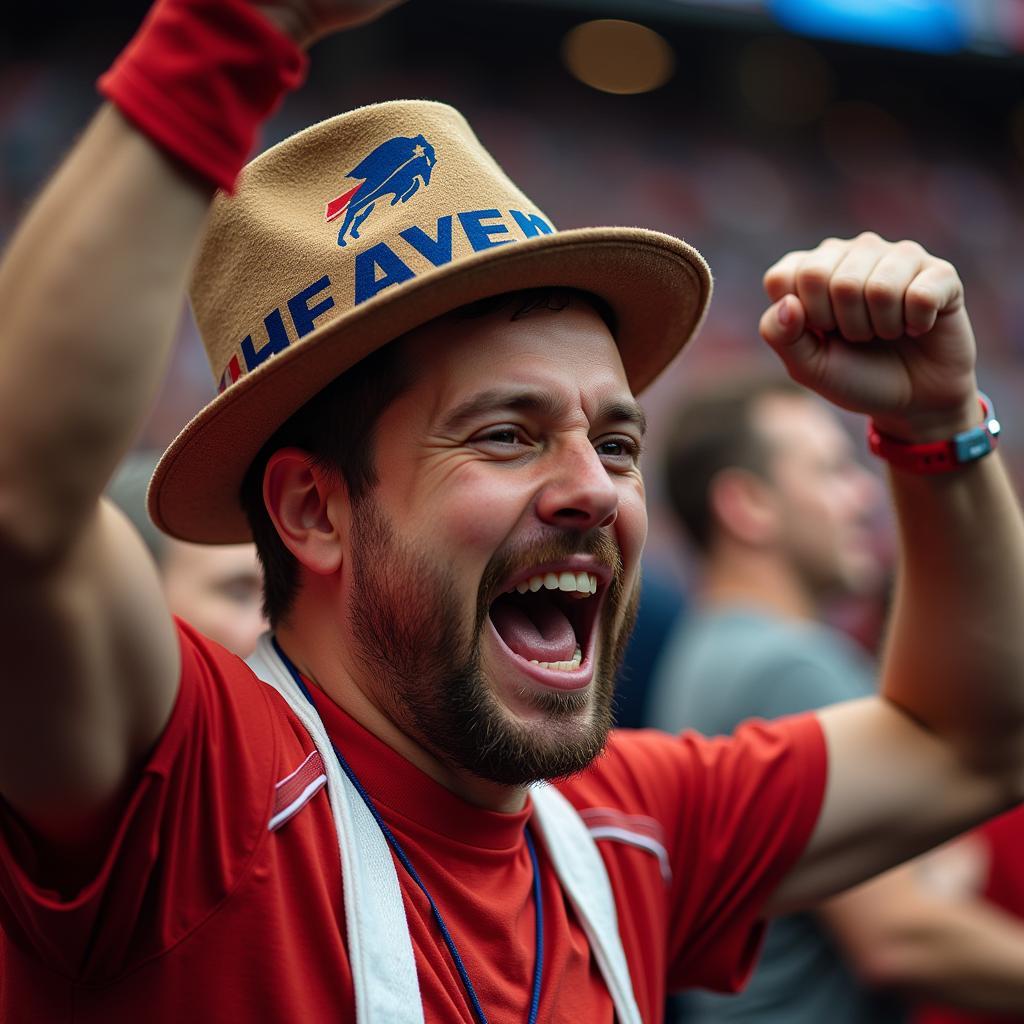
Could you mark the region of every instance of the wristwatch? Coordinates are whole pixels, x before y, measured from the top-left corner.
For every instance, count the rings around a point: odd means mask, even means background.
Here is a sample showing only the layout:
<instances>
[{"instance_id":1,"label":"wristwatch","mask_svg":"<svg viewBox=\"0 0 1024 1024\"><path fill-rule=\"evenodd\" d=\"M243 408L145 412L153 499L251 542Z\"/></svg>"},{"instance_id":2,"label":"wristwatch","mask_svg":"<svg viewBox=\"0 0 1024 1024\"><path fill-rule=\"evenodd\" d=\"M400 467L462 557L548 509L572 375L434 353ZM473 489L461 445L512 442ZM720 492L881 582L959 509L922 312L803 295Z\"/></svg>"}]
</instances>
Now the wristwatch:
<instances>
[{"instance_id":1,"label":"wristwatch","mask_svg":"<svg viewBox=\"0 0 1024 1024\"><path fill-rule=\"evenodd\" d=\"M978 392L984 421L979 426L959 433L947 440L919 443L904 442L881 433L871 420L868 425L868 440L870 451L900 469L913 473L930 475L946 473L984 457L996 448L1001 428L990 399L984 393Z\"/></svg>"}]
</instances>

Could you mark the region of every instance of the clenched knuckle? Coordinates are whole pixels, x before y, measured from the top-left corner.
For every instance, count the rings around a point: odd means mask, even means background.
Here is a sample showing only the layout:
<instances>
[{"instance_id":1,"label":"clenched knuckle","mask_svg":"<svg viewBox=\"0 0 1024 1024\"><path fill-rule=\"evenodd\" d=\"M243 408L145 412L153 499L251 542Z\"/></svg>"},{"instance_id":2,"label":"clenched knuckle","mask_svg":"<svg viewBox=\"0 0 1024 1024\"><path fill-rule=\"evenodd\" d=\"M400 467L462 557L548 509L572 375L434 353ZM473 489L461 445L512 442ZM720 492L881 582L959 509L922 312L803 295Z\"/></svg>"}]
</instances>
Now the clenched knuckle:
<instances>
[{"instance_id":1,"label":"clenched knuckle","mask_svg":"<svg viewBox=\"0 0 1024 1024\"><path fill-rule=\"evenodd\" d=\"M829 268L823 264L809 263L800 268L797 284L808 292L818 294L827 291L830 277Z\"/></svg>"},{"instance_id":2,"label":"clenched knuckle","mask_svg":"<svg viewBox=\"0 0 1024 1024\"><path fill-rule=\"evenodd\" d=\"M865 296L868 302L874 305L885 306L891 306L896 304L899 298L896 287L893 282L882 279L870 279L865 286Z\"/></svg>"},{"instance_id":3,"label":"clenched knuckle","mask_svg":"<svg viewBox=\"0 0 1024 1024\"><path fill-rule=\"evenodd\" d=\"M909 305L918 308L926 308L936 305L938 301L938 296L934 288L928 284L915 282L907 289L906 300Z\"/></svg>"},{"instance_id":4,"label":"clenched knuckle","mask_svg":"<svg viewBox=\"0 0 1024 1024\"><path fill-rule=\"evenodd\" d=\"M818 249L831 249L837 247L846 245L848 241L835 236L827 236L819 245Z\"/></svg>"},{"instance_id":5,"label":"clenched knuckle","mask_svg":"<svg viewBox=\"0 0 1024 1024\"><path fill-rule=\"evenodd\" d=\"M841 274L832 275L829 284L829 292L833 299L839 301L845 301L859 298L863 293L863 281L856 276Z\"/></svg>"},{"instance_id":6,"label":"clenched knuckle","mask_svg":"<svg viewBox=\"0 0 1024 1024\"><path fill-rule=\"evenodd\" d=\"M893 246L899 253L913 257L920 257L927 254L923 247L916 241L909 239L902 239Z\"/></svg>"}]
</instances>

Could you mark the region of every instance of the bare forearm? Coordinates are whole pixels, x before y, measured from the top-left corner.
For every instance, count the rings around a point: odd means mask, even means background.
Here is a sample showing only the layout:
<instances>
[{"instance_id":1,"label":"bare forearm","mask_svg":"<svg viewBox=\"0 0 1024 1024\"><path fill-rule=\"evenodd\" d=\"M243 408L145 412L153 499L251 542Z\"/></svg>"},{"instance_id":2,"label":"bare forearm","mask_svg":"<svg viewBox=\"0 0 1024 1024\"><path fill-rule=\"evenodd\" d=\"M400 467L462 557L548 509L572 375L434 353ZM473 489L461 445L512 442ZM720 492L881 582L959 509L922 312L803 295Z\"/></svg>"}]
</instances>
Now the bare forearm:
<instances>
[{"instance_id":1,"label":"bare forearm","mask_svg":"<svg viewBox=\"0 0 1024 1024\"><path fill-rule=\"evenodd\" d=\"M1024 924L995 908L978 902L965 903L935 903L920 914L898 924L876 945L867 969L868 980L883 986L897 988L920 997L980 1011L1024 1013Z\"/></svg>"},{"instance_id":2,"label":"bare forearm","mask_svg":"<svg viewBox=\"0 0 1024 1024\"><path fill-rule=\"evenodd\" d=\"M6 541L43 554L71 539L92 511L109 474L136 431L160 380L181 310L188 270L213 189L188 174L124 120L113 107L104 106L22 224L0 268L0 299L7 314L0 339L4 371L0 378L0 528Z\"/></svg>"},{"instance_id":3,"label":"bare forearm","mask_svg":"<svg viewBox=\"0 0 1024 1024\"><path fill-rule=\"evenodd\" d=\"M951 474L931 477L892 472L892 485L900 526L903 556L895 610L883 675L883 693L932 730L954 741L976 770L997 772L1021 763L1021 738L1024 730L1024 529L1017 501L1001 460L996 454Z\"/></svg>"},{"instance_id":4,"label":"bare forearm","mask_svg":"<svg viewBox=\"0 0 1024 1024\"><path fill-rule=\"evenodd\" d=\"M981 423L976 376L976 345L959 276L952 265L908 241L892 243L867 232L853 240L828 239L813 251L789 253L765 274L766 287L775 304L762 316L761 331L796 378L836 403L870 417L879 436L887 440L890 457L910 458L910 469L892 469L891 482L900 527L902 559L899 590L883 677L884 695L942 739L954 742L967 770L987 775L1023 762L1020 737L1024 734L1024 535L1019 507L997 454L937 475L923 475L911 456L924 445L947 440Z\"/></svg>"},{"instance_id":5,"label":"bare forearm","mask_svg":"<svg viewBox=\"0 0 1024 1024\"><path fill-rule=\"evenodd\" d=\"M827 239L813 250L790 252L766 272L765 287L774 304L762 315L761 332L795 378L840 406L870 417L878 437L878 454L907 469L893 469L891 483L902 537L900 582L882 674L882 697L827 708L818 713L828 750L829 771L822 811L804 856L776 893L775 906L786 907L836 892L926 850L1024 798L1024 535L1020 510L997 454L964 465L948 440L981 424L976 372L976 342L956 268L910 241L890 242L869 232L850 240ZM949 456L949 472L925 476L923 470L936 468L936 444Z\"/></svg>"}]
</instances>

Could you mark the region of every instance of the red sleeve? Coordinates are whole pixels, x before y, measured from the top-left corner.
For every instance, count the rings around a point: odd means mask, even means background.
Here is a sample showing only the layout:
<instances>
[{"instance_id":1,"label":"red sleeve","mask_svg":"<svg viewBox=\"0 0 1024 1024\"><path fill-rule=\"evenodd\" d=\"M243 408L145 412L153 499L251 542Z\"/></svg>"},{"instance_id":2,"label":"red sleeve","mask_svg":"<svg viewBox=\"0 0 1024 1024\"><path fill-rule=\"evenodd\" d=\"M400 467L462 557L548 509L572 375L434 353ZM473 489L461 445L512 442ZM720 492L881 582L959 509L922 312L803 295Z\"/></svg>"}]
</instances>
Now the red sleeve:
<instances>
[{"instance_id":1,"label":"red sleeve","mask_svg":"<svg viewBox=\"0 0 1024 1024\"><path fill-rule=\"evenodd\" d=\"M674 885L675 912L670 923L669 989L673 990L697 985L723 991L737 991L754 966L764 932L763 910L768 899L805 850L824 800L827 760L823 733L814 714L803 714L771 723L753 722L741 726L733 736L711 740L689 732L677 740L685 752L684 779L674 840L679 868Z\"/></svg>"},{"instance_id":2,"label":"red sleeve","mask_svg":"<svg viewBox=\"0 0 1024 1024\"><path fill-rule=\"evenodd\" d=\"M41 884L31 838L11 810L0 802L0 922L8 940L63 975L93 982L108 979L172 946L209 915L240 881L267 830L273 792L277 738L267 690L238 659L179 621L182 669L179 693L169 722L138 776L97 875L76 893L64 896Z\"/></svg>"},{"instance_id":3,"label":"red sleeve","mask_svg":"<svg viewBox=\"0 0 1024 1024\"><path fill-rule=\"evenodd\" d=\"M817 820L824 796L826 765L825 739L813 713L768 722L753 722L741 726L733 736L708 739L693 732L675 736L653 730L616 732L592 769L559 786L587 820L591 815L624 814L664 845L671 880L666 883L654 857L638 857L620 843L604 843L602 850L620 903L620 928L635 975L656 970L671 990L697 986L732 992L741 987L754 963L763 933L761 917L766 901L803 852ZM650 947L664 941L665 950Z\"/></svg>"}]
</instances>

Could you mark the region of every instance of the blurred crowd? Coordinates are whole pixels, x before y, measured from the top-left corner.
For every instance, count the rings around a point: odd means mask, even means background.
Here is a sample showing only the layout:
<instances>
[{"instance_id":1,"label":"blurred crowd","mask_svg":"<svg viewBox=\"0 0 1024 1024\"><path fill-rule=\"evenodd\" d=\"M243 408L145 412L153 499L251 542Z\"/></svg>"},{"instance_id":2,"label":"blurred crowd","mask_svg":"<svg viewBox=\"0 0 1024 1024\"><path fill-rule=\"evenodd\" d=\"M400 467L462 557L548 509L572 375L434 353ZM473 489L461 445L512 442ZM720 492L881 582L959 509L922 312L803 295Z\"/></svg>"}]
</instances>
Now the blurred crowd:
<instances>
[{"instance_id":1,"label":"blurred crowd","mask_svg":"<svg viewBox=\"0 0 1024 1024\"><path fill-rule=\"evenodd\" d=\"M347 47L345 62L318 61L310 87L290 99L266 132L268 144L317 119L374 99L413 94L456 102L516 182L543 199L546 211L561 228L589 224L641 224L685 237L704 253L717 277L711 315L694 347L645 397L652 428L648 472L652 511L648 581L619 709L625 725L699 726L696 699L679 721L647 698L657 662L671 638L702 613L706 565L681 538L661 471L679 401L740 368L746 373L771 364L757 337L762 272L782 253L830 234L846 235L870 228L889 238L911 237L957 264L967 288L975 330L983 340L980 378L1004 420L1014 425L1024 388L1024 188L1024 103L1014 107L1011 73L993 58L927 58L819 45L782 36L680 22L669 35L679 51L676 77L657 94L617 98L586 90L558 62L558 37L571 18L514 3L496 14L498 28L483 34L478 15L408 13L367 31L365 47ZM90 84L132 29L133 19L126 13L108 23L61 26L0 62L0 246L97 101ZM857 659L873 656L886 603L890 541L881 504L866 509L863 488L849 498L881 568L867 587L835 587L798 617L828 630L838 625L858 643ZM138 446L160 450L213 393L212 379L187 309L168 380ZM1020 831L1003 823L988 832L972 869L972 895L1015 892L1007 910L1023 889L1011 866ZM1018 423L1006 432L1002 447L1018 479L1024 479L1024 433ZM676 1009L680 1020L734 1020L721 1004ZM777 1009L752 1019L787 1021L823 1019ZM255 622L252 580L226 584L242 590ZM778 713L801 710L781 699L764 701ZM825 687L820 704L850 694ZM787 636L801 658L806 638ZM839 461L852 464L858 456L843 449Z\"/></svg>"},{"instance_id":2,"label":"blurred crowd","mask_svg":"<svg viewBox=\"0 0 1024 1024\"><path fill-rule=\"evenodd\" d=\"M847 236L869 228L888 238L910 237L955 263L965 283L976 333L983 339L980 379L1009 421L1024 386L1024 244L1024 110L1014 58L925 56L807 41L784 35L688 21L656 24L676 50L676 74L663 88L645 95L619 97L591 90L572 78L560 60L559 41L582 14L552 5L522 3L448 4L425 11L414 3L364 33L359 45L317 58L307 87L290 97L263 135L268 145L321 118L379 98L427 96L458 105L513 179L535 198L559 227L619 223L657 228L687 239L706 256L715 276L715 297L699 340L644 398L651 422L650 455L656 459L663 440L662 424L679 395L726 371L771 365L755 327L765 305L760 276L781 254L831 235ZM0 245L98 101L91 83L128 36L145 5L124 3L117 19L96 23L73 14L0 57ZM174 364L140 445L162 448L213 392L211 374L187 312ZM653 480L651 553L682 571L659 486ZM1012 428L1005 433L1003 451L1018 474L1024 471L1024 447Z\"/></svg>"}]
</instances>

